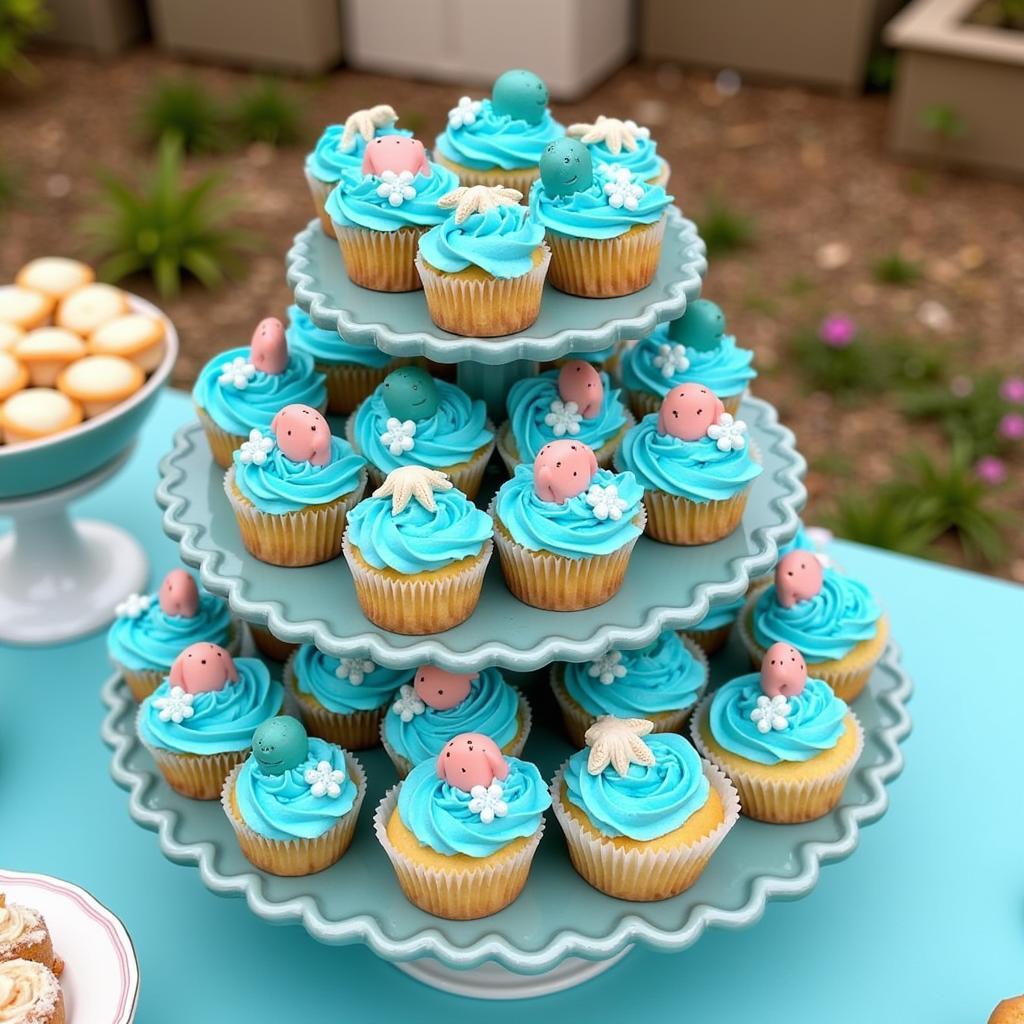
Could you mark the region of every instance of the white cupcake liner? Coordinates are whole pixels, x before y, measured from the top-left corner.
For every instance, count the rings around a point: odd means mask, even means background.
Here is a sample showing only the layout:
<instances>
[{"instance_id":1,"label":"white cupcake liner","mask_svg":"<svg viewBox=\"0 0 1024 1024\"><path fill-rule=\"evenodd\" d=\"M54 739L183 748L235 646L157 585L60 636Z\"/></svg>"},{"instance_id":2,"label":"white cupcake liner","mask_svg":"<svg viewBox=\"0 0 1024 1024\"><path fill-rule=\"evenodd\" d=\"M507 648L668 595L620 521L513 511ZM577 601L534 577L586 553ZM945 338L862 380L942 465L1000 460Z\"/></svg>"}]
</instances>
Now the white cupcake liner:
<instances>
[{"instance_id":1,"label":"white cupcake liner","mask_svg":"<svg viewBox=\"0 0 1024 1024\"><path fill-rule=\"evenodd\" d=\"M681 635L694 641L709 657L722 649L727 642L733 627L733 623L728 623L722 626L704 630L692 629L680 631Z\"/></svg>"},{"instance_id":2,"label":"white cupcake liner","mask_svg":"<svg viewBox=\"0 0 1024 1024\"><path fill-rule=\"evenodd\" d=\"M339 415L348 415L381 384L387 375L394 369L396 364L390 363L382 367L372 367L355 364L329 364L316 362L314 368L325 376L328 399L327 407L329 412Z\"/></svg>"},{"instance_id":3,"label":"white cupcake liner","mask_svg":"<svg viewBox=\"0 0 1024 1024\"><path fill-rule=\"evenodd\" d=\"M539 166L510 169L496 167L488 170L476 170L449 160L435 149L432 156L433 161L450 170L457 175L462 186L483 185L489 187L500 186L518 189L522 194L521 204L527 204L531 185L539 176Z\"/></svg>"},{"instance_id":4,"label":"white cupcake liner","mask_svg":"<svg viewBox=\"0 0 1024 1024\"><path fill-rule=\"evenodd\" d=\"M325 233L332 238L336 237L333 222L326 210L326 202L331 192L338 185L337 181L327 182L317 178L306 169L305 177L317 216Z\"/></svg>"},{"instance_id":5,"label":"white cupcake liner","mask_svg":"<svg viewBox=\"0 0 1024 1024\"><path fill-rule=\"evenodd\" d=\"M498 430L496 442L498 452L510 477L514 475L515 468L522 462L512 430L510 421L506 421ZM636 421L628 409L625 413L626 422L615 435L594 451L598 467L611 470L615 453L618 449L626 432L634 426ZM567 435L564 440L572 440L572 437Z\"/></svg>"},{"instance_id":6,"label":"white cupcake liner","mask_svg":"<svg viewBox=\"0 0 1024 1024\"><path fill-rule=\"evenodd\" d=\"M385 292L405 292L418 290L422 287L415 263L419 240L428 228L410 225L393 231L379 231L367 228L347 226L334 222L334 233L339 245L346 272L352 282L367 289Z\"/></svg>"}]
</instances>

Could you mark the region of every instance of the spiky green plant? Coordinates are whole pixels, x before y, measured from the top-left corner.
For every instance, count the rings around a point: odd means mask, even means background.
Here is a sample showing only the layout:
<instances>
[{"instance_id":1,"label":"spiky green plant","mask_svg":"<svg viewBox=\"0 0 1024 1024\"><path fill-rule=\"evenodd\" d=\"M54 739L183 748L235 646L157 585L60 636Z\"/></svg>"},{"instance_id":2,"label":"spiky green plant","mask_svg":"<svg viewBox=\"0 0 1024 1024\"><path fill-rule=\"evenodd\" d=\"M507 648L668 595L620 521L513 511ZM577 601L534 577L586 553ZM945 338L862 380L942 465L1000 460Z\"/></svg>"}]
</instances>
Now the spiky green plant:
<instances>
[{"instance_id":1,"label":"spiky green plant","mask_svg":"<svg viewBox=\"0 0 1024 1024\"><path fill-rule=\"evenodd\" d=\"M893 252L877 259L872 266L872 272L874 279L880 283L897 286L905 286L915 283L921 276L921 268L918 262L907 259L897 252Z\"/></svg>"},{"instance_id":2,"label":"spiky green plant","mask_svg":"<svg viewBox=\"0 0 1024 1024\"><path fill-rule=\"evenodd\" d=\"M0 0L0 74L9 75L24 83L32 82L36 76L35 67L24 54L23 50L28 42L49 25L50 17L42 0Z\"/></svg>"},{"instance_id":3,"label":"spiky green plant","mask_svg":"<svg viewBox=\"0 0 1024 1024\"><path fill-rule=\"evenodd\" d=\"M922 112L922 124L926 131L941 141L948 142L961 138L966 134L966 122L957 109L950 104L937 103L930 106Z\"/></svg>"},{"instance_id":4,"label":"spiky green plant","mask_svg":"<svg viewBox=\"0 0 1024 1024\"><path fill-rule=\"evenodd\" d=\"M949 360L947 351L930 343L901 335L879 337L873 348L881 362L889 390L910 389L919 389L924 386L945 380Z\"/></svg>"},{"instance_id":5,"label":"spiky green plant","mask_svg":"<svg viewBox=\"0 0 1024 1024\"><path fill-rule=\"evenodd\" d=\"M918 518L913 509L895 500L891 492L884 487L871 492L851 491L841 494L835 504L834 512L825 521L837 536L860 543L918 557L928 557L935 535L931 527Z\"/></svg>"},{"instance_id":6,"label":"spiky green plant","mask_svg":"<svg viewBox=\"0 0 1024 1024\"><path fill-rule=\"evenodd\" d=\"M227 115L233 137L241 144L260 142L275 146L287 146L301 141L303 134L303 121L301 108L295 97L279 82L273 79L260 78L240 93L230 108Z\"/></svg>"},{"instance_id":7,"label":"spiky green plant","mask_svg":"<svg viewBox=\"0 0 1024 1024\"><path fill-rule=\"evenodd\" d=\"M712 197L708 202L702 215L697 218L698 230L706 245L709 256L733 252L747 247L754 243L756 235L755 223L752 217L735 209L719 197Z\"/></svg>"},{"instance_id":8,"label":"spiky green plant","mask_svg":"<svg viewBox=\"0 0 1024 1024\"><path fill-rule=\"evenodd\" d=\"M801 375L810 389L830 392L841 401L848 402L877 387L881 379L881 371L874 347L865 338L859 337L844 347L831 346L822 340L816 330L805 330L794 335L788 342L789 366Z\"/></svg>"},{"instance_id":9,"label":"spiky green plant","mask_svg":"<svg viewBox=\"0 0 1024 1024\"><path fill-rule=\"evenodd\" d=\"M158 147L166 135L177 135L185 152L207 152L222 148L224 141L224 118L220 107L202 83L192 78L167 79L157 83L144 101L139 120L139 129L143 140Z\"/></svg>"},{"instance_id":10,"label":"spiky green plant","mask_svg":"<svg viewBox=\"0 0 1024 1024\"><path fill-rule=\"evenodd\" d=\"M990 372L973 377L963 377L951 383L940 380L930 386L909 387L902 393L901 404L904 414L913 419L935 421L949 441L967 445L970 453L974 458L996 452L1004 446L999 433L999 423L1008 407L1000 392L1001 374Z\"/></svg>"}]
</instances>

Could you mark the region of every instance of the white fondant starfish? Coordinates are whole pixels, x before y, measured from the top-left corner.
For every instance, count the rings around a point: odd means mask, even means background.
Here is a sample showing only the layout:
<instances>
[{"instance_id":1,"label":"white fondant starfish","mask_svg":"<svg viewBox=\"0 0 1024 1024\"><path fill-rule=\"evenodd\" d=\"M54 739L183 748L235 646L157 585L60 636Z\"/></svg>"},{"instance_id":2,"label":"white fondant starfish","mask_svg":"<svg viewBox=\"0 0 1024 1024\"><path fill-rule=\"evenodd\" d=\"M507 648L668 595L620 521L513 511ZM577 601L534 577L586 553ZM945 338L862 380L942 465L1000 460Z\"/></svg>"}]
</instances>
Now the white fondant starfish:
<instances>
[{"instance_id":1,"label":"white fondant starfish","mask_svg":"<svg viewBox=\"0 0 1024 1024\"><path fill-rule=\"evenodd\" d=\"M366 142L370 142L374 137L377 128L392 126L399 117L392 106L385 104L380 104L370 108L358 110L349 115L346 119L342 136L338 147L343 153L351 150L355 144L356 137L360 136Z\"/></svg>"},{"instance_id":2,"label":"white fondant starfish","mask_svg":"<svg viewBox=\"0 0 1024 1024\"><path fill-rule=\"evenodd\" d=\"M610 763L620 776L626 776L631 764L650 766L655 763L654 754L641 738L652 731L653 723L645 719L622 719L611 716L600 716L585 732L585 741L590 750L587 766L588 772L593 775L599 775Z\"/></svg>"},{"instance_id":3,"label":"white fondant starfish","mask_svg":"<svg viewBox=\"0 0 1024 1024\"><path fill-rule=\"evenodd\" d=\"M392 497L392 514L396 515L404 509L413 497L425 509L430 512L437 510L433 492L451 490L453 486L446 473L420 466L408 466L398 468L387 475L383 484L373 492L373 497Z\"/></svg>"},{"instance_id":4,"label":"white fondant starfish","mask_svg":"<svg viewBox=\"0 0 1024 1024\"><path fill-rule=\"evenodd\" d=\"M455 224L461 224L473 213L484 213L499 206L518 205L523 196L519 190L510 187L477 185L475 186L461 186L441 197L438 201L438 205L443 208L455 208Z\"/></svg>"},{"instance_id":5,"label":"white fondant starfish","mask_svg":"<svg viewBox=\"0 0 1024 1024\"><path fill-rule=\"evenodd\" d=\"M638 140L647 140L650 136L649 129L639 126L632 120L622 120L599 115L594 123L578 123L570 125L566 131L569 136L578 138L585 144L604 143L611 154L618 155L623 147L632 152L638 148Z\"/></svg>"}]
</instances>

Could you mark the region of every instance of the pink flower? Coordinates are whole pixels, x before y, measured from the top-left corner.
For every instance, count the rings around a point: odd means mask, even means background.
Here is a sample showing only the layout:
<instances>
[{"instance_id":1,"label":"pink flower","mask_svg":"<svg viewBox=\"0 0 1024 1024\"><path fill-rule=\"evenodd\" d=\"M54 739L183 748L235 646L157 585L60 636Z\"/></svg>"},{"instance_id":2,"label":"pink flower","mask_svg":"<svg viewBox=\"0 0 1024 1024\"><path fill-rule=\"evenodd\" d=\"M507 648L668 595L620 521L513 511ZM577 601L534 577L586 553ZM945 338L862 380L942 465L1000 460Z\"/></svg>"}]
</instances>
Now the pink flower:
<instances>
[{"instance_id":1,"label":"pink flower","mask_svg":"<svg viewBox=\"0 0 1024 1024\"><path fill-rule=\"evenodd\" d=\"M1000 422L999 428L999 432L1004 439L1011 440L1021 440L1024 436L1024 415L1015 412L1011 412L1003 416Z\"/></svg>"},{"instance_id":2,"label":"pink flower","mask_svg":"<svg viewBox=\"0 0 1024 1024\"><path fill-rule=\"evenodd\" d=\"M819 338L826 344L835 348L844 348L851 344L855 339L857 331L856 326L852 318L844 314L832 314L825 317L819 328Z\"/></svg>"},{"instance_id":3,"label":"pink flower","mask_svg":"<svg viewBox=\"0 0 1024 1024\"><path fill-rule=\"evenodd\" d=\"M1002 384L1000 390L1001 397L1008 402L1021 404L1024 403L1024 377L1014 376L1005 378Z\"/></svg>"},{"instance_id":4,"label":"pink flower","mask_svg":"<svg viewBox=\"0 0 1024 1024\"><path fill-rule=\"evenodd\" d=\"M1003 483L1007 477L1006 466L1002 460L993 456L984 456L975 463L975 474L984 483L995 486Z\"/></svg>"}]
</instances>

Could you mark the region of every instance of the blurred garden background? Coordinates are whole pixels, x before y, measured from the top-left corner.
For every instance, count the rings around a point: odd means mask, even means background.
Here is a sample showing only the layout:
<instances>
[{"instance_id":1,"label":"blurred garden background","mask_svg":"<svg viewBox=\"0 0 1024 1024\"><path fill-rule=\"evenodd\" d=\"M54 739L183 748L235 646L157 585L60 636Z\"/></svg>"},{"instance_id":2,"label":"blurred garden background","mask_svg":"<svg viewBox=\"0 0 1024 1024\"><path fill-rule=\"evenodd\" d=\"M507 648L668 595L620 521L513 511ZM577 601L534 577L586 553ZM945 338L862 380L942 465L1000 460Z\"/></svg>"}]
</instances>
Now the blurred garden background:
<instances>
[{"instance_id":1,"label":"blurred garden background","mask_svg":"<svg viewBox=\"0 0 1024 1024\"><path fill-rule=\"evenodd\" d=\"M911 110L920 161L893 154L894 80L905 70L893 54L877 47L879 28L861 55L862 74L852 85L737 67L708 58L705 68L652 51L642 22L636 32L638 55L571 100L553 101L553 112L564 124L612 114L648 126L672 169L671 191L707 241L711 266L703 294L721 304L740 343L756 350L756 392L776 404L810 462L808 520L853 540L1024 580L1024 190L1011 165L979 167L966 150L982 121L949 99ZM186 388L210 354L246 342L260 317L283 314L290 300L282 260L292 237L312 216L302 159L323 128L361 107L388 102L429 147L459 95L486 93L478 74L442 81L395 77L336 64L341 52L303 75L231 69L207 52L201 65L171 54L138 29L100 55L56 46L45 37L57 14L35 0L0 0L0 271L5 281L31 256L59 253L93 260L105 276L161 303L177 325L184 344L174 383ZM1024 38L1024 9L1011 0L972 13ZM1024 86L1017 85L1002 131L1023 135Z\"/></svg>"}]
</instances>

